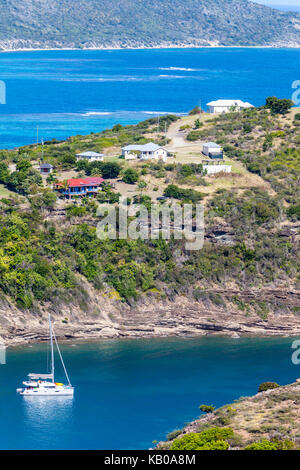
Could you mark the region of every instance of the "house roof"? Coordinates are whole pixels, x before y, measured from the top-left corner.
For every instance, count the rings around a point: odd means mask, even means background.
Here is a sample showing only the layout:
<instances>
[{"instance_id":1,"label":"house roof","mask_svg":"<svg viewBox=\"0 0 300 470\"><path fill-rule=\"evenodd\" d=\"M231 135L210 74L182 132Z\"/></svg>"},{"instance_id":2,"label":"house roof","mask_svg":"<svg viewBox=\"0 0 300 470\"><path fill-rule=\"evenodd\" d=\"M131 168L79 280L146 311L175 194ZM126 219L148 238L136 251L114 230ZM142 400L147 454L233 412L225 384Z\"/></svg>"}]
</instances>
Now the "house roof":
<instances>
[{"instance_id":1,"label":"house roof","mask_svg":"<svg viewBox=\"0 0 300 470\"><path fill-rule=\"evenodd\" d=\"M227 107L236 106L247 108L245 107L254 107L250 103L241 101L242 100L224 100L220 99L218 100L209 102L208 104L207 102L207 106L223 107Z\"/></svg>"},{"instance_id":2,"label":"house roof","mask_svg":"<svg viewBox=\"0 0 300 470\"><path fill-rule=\"evenodd\" d=\"M206 146L214 148L221 148L221 146L213 142L207 142L202 145L205 146Z\"/></svg>"},{"instance_id":3,"label":"house roof","mask_svg":"<svg viewBox=\"0 0 300 470\"><path fill-rule=\"evenodd\" d=\"M99 177L86 177L88 178L83 178L69 179L68 178L67 183L69 187L74 187L90 185L97 185L101 184L104 180L103 178ZM57 182L57 186L62 186L62 182L58 183Z\"/></svg>"},{"instance_id":4,"label":"house roof","mask_svg":"<svg viewBox=\"0 0 300 470\"><path fill-rule=\"evenodd\" d=\"M101 153L99 153L91 151L87 151L82 153L77 154L77 156L86 157L99 157L104 155Z\"/></svg>"},{"instance_id":5,"label":"house roof","mask_svg":"<svg viewBox=\"0 0 300 470\"><path fill-rule=\"evenodd\" d=\"M105 180L101 177L88 177L84 178L84 181L88 184L93 184L91 183L99 184L103 182Z\"/></svg>"},{"instance_id":6,"label":"house roof","mask_svg":"<svg viewBox=\"0 0 300 470\"><path fill-rule=\"evenodd\" d=\"M122 150L126 150L141 151L154 151L164 147L162 147L152 142L151 142L143 145L129 145L122 148Z\"/></svg>"},{"instance_id":7,"label":"house roof","mask_svg":"<svg viewBox=\"0 0 300 470\"><path fill-rule=\"evenodd\" d=\"M52 169L53 167L51 164L47 163L43 163L38 167L43 168Z\"/></svg>"}]
</instances>

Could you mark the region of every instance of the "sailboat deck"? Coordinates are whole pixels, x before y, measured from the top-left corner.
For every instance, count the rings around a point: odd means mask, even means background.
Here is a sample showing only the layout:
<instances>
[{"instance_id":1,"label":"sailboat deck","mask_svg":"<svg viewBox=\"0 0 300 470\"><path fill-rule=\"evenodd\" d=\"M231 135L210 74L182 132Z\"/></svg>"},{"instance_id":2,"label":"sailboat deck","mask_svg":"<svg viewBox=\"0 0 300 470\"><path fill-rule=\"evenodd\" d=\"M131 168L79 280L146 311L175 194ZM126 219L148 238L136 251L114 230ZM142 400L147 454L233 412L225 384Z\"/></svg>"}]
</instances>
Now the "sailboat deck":
<instances>
[{"instance_id":1,"label":"sailboat deck","mask_svg":"<svg viewBox=\"0 0 300 470\"><path fill-rule=\"evenodd\" d=\"M29 379L33 380L37 380L41 379L42 380L53 379L53 374L41 374L29 373L28 375Z\"/></svg>"}]
</instances>

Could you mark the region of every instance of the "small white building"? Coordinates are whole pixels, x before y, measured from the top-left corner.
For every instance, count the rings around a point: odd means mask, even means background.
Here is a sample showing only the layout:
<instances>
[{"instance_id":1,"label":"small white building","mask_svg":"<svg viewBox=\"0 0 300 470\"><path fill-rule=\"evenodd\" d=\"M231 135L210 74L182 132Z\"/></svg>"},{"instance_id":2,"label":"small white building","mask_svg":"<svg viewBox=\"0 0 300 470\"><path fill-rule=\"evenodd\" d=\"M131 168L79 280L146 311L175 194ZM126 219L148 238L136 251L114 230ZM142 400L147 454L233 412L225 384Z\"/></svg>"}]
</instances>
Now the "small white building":
<instances>
[{"instance_id":1,"label":"small white building","mask_svg":"<svg viewBox=\"0 0 300 470\"><path fill-rule=\"evenodd\" d=\"M141 159L142 160L161 160L166 162L168 154L167 150L154 143L151 142L143 145L129 145L122 148L122 154L125 158L125 160Z\"/></svg>"},{"instance_id":2,"label":"small white building","mask_svg":"<svg viewBox=\"0 0 300 470\"><path fill-rule=\"evenodd\" d=\"M41 163L38 168L41 174L51 174L53 171L53 166L51 164L47 163Z\"/></svg>"},{"instance_id":3,"label":"small white building","mask_svg":"<svg viewBox=\"0 0 300 470\"><path fill-rule=\"evenodd\" d=\"M76 155L76 157L77 161L82 160L84 160L88 162L97 161L103 161L104 159L104 155L96 152L90 151L85 151L87 152L80 153Z\"/></svg>"},{"instance_id":4,"label":"small white building","mask_svg":"<svg viewBox=\"0 0 300 470\"><path fill-rule=\"evenodd\" d=\"M212 101L206 104L208 112L208 113L215 114L227 113L233 110L237 111L241 111L241 110L254 107L253 105L247 102L244 102L240 100L223 100L219 99L221 100Z\"/></svg>"},{"instance_id":5,"label":"small white building","mask_svg":"<svg viewBox=\"0 0 300 470\"><path fill-rule=\"evenodd\" d=\"M205 142L207 143L203 143L203 146L202 153L207 156L214 155L218 155L222 154L222 151L221 146L213 142Z\"/></svg>"}]
</instances>

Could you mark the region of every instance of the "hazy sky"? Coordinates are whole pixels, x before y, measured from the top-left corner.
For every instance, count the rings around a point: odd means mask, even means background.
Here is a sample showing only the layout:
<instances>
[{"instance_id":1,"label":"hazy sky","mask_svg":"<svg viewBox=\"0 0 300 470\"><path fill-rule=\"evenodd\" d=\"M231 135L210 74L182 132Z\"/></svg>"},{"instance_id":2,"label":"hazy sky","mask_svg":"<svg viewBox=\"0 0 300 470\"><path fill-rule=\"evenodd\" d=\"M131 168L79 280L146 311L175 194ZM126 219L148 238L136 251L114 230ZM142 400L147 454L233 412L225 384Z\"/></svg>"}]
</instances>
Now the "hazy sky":
<instances>
[{"instance_id":1,"label":"hazy sky","mask_svg":"<svg viewBox=\"0 0 300 470\"><path fill-rule=\"evenodd\" d=\"M254 1L257 3L259 3L267 5L291 5L300 6L300 0L251 0Z\"/></svg>"}]
</instances>

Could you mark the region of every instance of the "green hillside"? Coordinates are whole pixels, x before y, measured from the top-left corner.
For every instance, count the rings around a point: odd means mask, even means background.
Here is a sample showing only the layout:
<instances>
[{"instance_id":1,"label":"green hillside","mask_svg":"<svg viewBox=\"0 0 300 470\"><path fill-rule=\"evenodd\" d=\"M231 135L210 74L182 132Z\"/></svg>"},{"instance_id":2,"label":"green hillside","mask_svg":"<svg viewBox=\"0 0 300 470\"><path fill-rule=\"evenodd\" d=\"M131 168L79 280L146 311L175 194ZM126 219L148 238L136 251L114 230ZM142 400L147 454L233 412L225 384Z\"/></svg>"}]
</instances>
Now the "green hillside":
<instances>
[{"instance_id":1,"label":"green hillside","mask_svg":"<svg viewBox=\"0 0 300 470\"><path fill-rule=\"evenodd\" d=\"M87 136L72 137L65 142L46 142L44 147L32 145L14 151L0 151L0 181L9 192L0 202L0 289L22 308L33 308L41 302L78 301L89 298L81 279L85 279L96 290L112 289L120 300L131 303L154 293L161 299L174 299L176 295L185 295L197 302L210 302L224 310L229 297L232 305L246 315L254 312L266 321L269 312L299 314L296 291L299 286L299 136L300 115L293 111L285 115L273 115L265 108L253 108L240 113L234 113L207 120L198 131L206 140L211 138L221 143L234 170L228 175L205 176L199 163L167 163L150 161L126 162L118 157L122 145L137 142L141 143L149 141L149 136L162 144L164 124L179 125L174 115L161 118L161 132L154 134L158 127L154 118L134 126L116 126L112 129ZM147 206L152 201L158 206L167 202L157 200L158 193L170 196L180 204L202 200L205 207L205 244L203 250L186 252L184 240L98 240L95 228L99 219L96 214L96 200L79 199L77 204L58 201L51 189L51 179L43 182L34 165L42 157L54 165L57 179L61 181L71 172L77 176L101 175L109 181L119 179L117 190L107 185L104 193L98 194L98 202L118 203L120 192L130 186L130 204L142 202ZM248 289L277 288L295 293L292 301L274 298L255 300L241 294ZM106 157L104 162L76 163L75 153L84 148L113 152L114 157ZM209 295L206 290L215 286L235 288L241 295ZM125 184L129 177L135 176L136 183ZM15 172L10 168L16 164ZM196 121L197 116L188 118Z\"/></svg>"}]
</instances>

